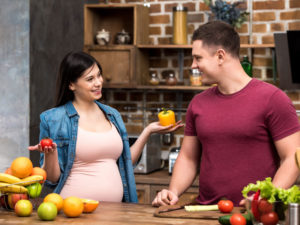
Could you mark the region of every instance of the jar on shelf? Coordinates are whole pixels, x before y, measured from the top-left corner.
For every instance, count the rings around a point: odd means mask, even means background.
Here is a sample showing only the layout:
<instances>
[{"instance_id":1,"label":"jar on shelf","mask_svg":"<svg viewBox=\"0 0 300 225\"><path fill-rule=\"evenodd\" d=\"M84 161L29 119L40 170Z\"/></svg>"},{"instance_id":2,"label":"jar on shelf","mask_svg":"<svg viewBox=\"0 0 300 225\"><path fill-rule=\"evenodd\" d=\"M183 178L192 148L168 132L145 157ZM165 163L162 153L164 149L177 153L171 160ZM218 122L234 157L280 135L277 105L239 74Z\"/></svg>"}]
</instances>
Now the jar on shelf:
<instances>
[{"instance_id":1,"label":"jar on shelf","mask_svg":"<svg viewBox=\"0 0 300 225\"><path fill-rule=\"evenodd\" d=\"M173 73L170 73L167 78L166 80L166 84L169 85L176 85L177 83L177 79Z\"/></svg>"},{"instance_id":2,"label":"jar on shelf","mask_svg":"<svg viewBox=\"0 0 300 225\"><path fill-rule=\"evenodd\" d=\"M182 4L179 4L175 7L173 7L173 44L187 44L187 7L183 7Z\"/></svg>"},{"instance_id":3,"label":"jar on shelf","mask_svg":"<svg viewBox=\"0 0 300 225\"><path fill-rule=\"evenodd\" d=\"M202 85L202 81L201 72L197 69L191 69L190 72L190 85L193 86L200 86Z\"/></svg>"},{"instance_id":4,"label":"jar on shelf","mask_svg":"<svg viewBox=\"0 0 300 225\"><path fill-rule=\"evenodd\" d=\"M156 73L152 73L151 72L150 77L149 83L152 85L158 85L159 83L159 79Z\"/></svg>"}]
</instances>

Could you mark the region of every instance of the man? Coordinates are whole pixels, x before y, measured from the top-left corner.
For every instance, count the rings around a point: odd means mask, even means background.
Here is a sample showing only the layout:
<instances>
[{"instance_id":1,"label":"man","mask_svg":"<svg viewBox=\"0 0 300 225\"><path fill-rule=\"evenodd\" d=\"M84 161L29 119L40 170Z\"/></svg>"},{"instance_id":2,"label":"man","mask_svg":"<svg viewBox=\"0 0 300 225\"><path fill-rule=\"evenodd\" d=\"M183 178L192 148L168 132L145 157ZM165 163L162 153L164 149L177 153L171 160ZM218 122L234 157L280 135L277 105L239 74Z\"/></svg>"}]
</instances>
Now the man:
<instances>
[{"instance_id":1,"label":"man","mask_svg":"<svg viewBox=\"0 0 300 225\"><path fill-rule=\"evenodd\" d=\"M241 192L243 187L258 180L263 180L267 177L272 177L275 187L289 188L295 181L299 174L294 157L296 149L300 144L300 125L294 108L289 98L279 89L274 86L250 77L244 72L239 59L240 41L238 33L229 25L220 21L213 21L200 26L193 34L193 45L192 52L193 60L192 67L200 70L202 74L202 83L207 84L217 84L217 85L195 96L187 109L185 134L179 155L175 164L169 188L158 193L151 205L155 206L176 204L180 195L191 185L200 168L199 179L199 194L197 200L199 204L215 204L223 197L231 200L238 206L243 198Z\"/></svg>"}]
</instances>

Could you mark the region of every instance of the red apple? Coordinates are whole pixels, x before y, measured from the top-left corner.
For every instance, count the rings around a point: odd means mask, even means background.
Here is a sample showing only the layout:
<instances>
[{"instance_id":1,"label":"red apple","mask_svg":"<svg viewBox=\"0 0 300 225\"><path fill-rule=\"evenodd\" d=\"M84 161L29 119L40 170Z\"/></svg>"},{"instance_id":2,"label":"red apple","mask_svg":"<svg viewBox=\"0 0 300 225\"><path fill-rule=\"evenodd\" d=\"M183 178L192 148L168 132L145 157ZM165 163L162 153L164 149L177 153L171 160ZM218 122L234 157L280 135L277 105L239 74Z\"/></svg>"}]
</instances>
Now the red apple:
<instances>
[{"instance_id":1,"label":"red apple","mask_svg":"<svg viewBox=\"0 0 300 225\"><path fill-rule=\"evenodd\" d=\"M28 200L28 195L26 194L8 194L8 204L11 209L14 209L15 208L15 204L20 200L22 199L27 200Z\"/></svg>"},{"instance_id":2,"label":"red apple","mask_svg":"<svg viewBox=\"0 0 300 225\"><path fill-rule=\"evenodd\" d=\"M28 200L27 200L24 199L20 200L16 203L15 208L15 212L18 216L25 217L30 216L32 212L33 208L32 203Z\"/></svg>"}]
</instances>

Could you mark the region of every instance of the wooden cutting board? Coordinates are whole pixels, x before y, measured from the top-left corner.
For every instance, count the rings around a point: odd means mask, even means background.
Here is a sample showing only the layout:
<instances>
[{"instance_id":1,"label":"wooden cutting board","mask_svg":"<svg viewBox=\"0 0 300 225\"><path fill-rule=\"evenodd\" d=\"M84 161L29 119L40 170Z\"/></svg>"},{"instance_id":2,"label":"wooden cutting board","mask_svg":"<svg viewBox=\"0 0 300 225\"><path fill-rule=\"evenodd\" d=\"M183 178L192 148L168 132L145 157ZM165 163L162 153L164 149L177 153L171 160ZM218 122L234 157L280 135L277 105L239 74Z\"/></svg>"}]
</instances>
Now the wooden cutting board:
<instances>
[{"instance_id":1,"label":"wooden cutting board","mask_svg":"<svg viewBox=\"0 0 300 225\"><path fill-rule=\"evenodd\" d=\"M243 213L245 212L245 208L241 207L234 207L234 208L231 213L222 213L218 210L214 211L206 211L188 212L183 208L179 205L175 205L169 206L162 206L155 210L154 216L158 217L173 218L189 218L196 219L194 218L203 219L211 219L216 220L221 216L227 215L235 213Z\"/></svg>"}]
</instances>

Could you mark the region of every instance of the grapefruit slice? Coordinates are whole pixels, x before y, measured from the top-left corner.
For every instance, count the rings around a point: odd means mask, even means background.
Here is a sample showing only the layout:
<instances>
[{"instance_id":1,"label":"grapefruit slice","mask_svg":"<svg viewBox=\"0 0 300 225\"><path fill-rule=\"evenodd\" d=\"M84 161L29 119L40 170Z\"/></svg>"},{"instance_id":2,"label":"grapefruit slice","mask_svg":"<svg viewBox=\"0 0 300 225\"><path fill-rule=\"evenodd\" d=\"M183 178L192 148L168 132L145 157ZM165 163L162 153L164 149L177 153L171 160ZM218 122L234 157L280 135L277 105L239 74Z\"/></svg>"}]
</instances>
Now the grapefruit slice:
<instances>
[{"instance_id":1,"label":"grapefruit slice","mask_svg":"<svg viewBox=\"0 0 300 225\"><path fill-rule=\"evenodd\" d=\"M86 213L90 213L94 211L98 206L99 205L99 201L88 199L82 199L82 200L84 207L83 212Z\"/></svg>"}]
</instances>

